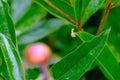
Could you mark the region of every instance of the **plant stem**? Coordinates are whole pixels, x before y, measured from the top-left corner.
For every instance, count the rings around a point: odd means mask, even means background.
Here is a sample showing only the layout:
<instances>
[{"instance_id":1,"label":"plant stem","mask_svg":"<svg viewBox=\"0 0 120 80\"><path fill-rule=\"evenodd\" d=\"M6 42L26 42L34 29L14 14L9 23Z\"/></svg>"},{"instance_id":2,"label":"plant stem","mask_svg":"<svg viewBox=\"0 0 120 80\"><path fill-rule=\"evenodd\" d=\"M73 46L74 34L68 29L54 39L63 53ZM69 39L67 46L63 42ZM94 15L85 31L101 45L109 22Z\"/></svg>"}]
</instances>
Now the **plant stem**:
<instances>
[{"instance_id":1,"label":"plant stem","mask_svg":"<svg viewBox=\"0 0 120 80\"><path fill-rule=\"evenodd\" d=\"M101 20L100 24L98 28L98 30L96 34L97 35L99 35L102 31L104 27L107 17L109 13L109 11L112 7L112 5L110 1L111 0L107 0L106 5L105 12L104 10L103 18Z\"/></svg>"},{"instance_id":2,"label":"plant stem","mask_svg":"<svg viewBox=\"0 0 120 80\"><path fill-rule=\"evenodd\" d=\"M81 28L81 24L75 21L68 15L61 10L53 4L48 0L45 0L45 2L55 9L57 11L64 16L71 22L75 25L77 26L79 31L84 31L82 27Z\"/></svg>"},{"instance_id":3,"label":"plant stem","mask_svg":"<svg viewBox=\"0 0 120 80\"><path fill-rule=\"evenodd\" d=\"M48 72L47 71L48 69L46 64L42 64L44 65L41 65L40 70L41 68L43 78L45 78L42 80L48 80Z\"/></svg>"}]
</instances>

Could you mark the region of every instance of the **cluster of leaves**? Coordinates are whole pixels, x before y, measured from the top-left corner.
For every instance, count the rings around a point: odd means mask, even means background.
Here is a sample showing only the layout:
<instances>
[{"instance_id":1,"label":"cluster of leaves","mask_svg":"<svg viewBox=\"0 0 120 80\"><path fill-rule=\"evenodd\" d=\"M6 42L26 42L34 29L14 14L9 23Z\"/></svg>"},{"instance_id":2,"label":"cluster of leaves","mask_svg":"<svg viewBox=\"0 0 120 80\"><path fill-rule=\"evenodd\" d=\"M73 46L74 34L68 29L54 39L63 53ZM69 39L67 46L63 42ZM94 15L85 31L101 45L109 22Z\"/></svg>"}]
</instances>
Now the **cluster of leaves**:
<instances>
[{"instance_id":1,"label":"cluster of leaves","mask_svg":"<svg viewBox=\"0 0 120 80\"><path fill-rule=\"evenodd\" d=\"M43 41L50 45L52 49L54 54L58 53L58 55L63 58L51 67L50 70L55 80L85 80L89 79L96 80L107 80L105 79L114 80L120 80L120 67L119 63L120 57L120 42L119 44L120 36L120 22L119 24L120 18L119 14L120 12L120 0L110 0L112 1L106 0L32 0L34 1L26 0L0 0L0 80L25 80L27 77L27 80L33 79L33 80L37 78L40 73L37 68L33 69L28 67L26 71L24 71L23 66L24 59L22 55L25 47L29 44L35 42ZM99 22L106 17L103 13L107 10L106 5L108 1L111 4L113 4L113 8L109 11L108 17L105 24ZM99 35L95 37L95 34L99 25L101 25L105 27L103 32ZM74 28L76 32L74 34L76 35L75 39L70 36L71 28ZM81 25L84 29L84 32L78 30L82 30ZM110 29L107 28L111 26L112 28L110 33ZM92 76L99 76L96 78ZM97 72L93 71L97 69Z\"/></svg>"}]
</instances>

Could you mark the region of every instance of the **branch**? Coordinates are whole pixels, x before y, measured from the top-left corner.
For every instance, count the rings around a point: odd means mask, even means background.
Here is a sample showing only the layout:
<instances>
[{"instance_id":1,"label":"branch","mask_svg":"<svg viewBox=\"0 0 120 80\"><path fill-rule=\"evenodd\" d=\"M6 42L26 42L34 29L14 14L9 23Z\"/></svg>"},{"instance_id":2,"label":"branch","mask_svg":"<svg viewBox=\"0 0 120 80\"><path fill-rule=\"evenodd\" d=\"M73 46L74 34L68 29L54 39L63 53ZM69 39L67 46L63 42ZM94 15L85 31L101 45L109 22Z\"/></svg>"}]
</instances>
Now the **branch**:
<instances>
[{"instance_id":1,"label":"branch","mask_svg":"<svg viewBox=\"0 0 120 80\"><path fill-rule=\"evenodd\" d=\"M48 0L45 0L45 2L55 9L57 11L64 16L75 25L78 27L79 31L83 31L83 30L80 23L79 23L75 21L68 15L61 10L53 4Z\"/></svg>"},{"instance_id":2,"label":"branch","mask_svg":"<svg viewBox=\"0 0 120 80\"><path fill-rule=\"evenodd\" d=\"M111 0L107 0L106 5L106 6L103 17L102 18L100 24L98 28L98 30L96 34L97 35L99 35L102 31L104 27L107 17L109 13L109 11L112 7L112 5L110 1Z\"/></svg>"}]
</instances>

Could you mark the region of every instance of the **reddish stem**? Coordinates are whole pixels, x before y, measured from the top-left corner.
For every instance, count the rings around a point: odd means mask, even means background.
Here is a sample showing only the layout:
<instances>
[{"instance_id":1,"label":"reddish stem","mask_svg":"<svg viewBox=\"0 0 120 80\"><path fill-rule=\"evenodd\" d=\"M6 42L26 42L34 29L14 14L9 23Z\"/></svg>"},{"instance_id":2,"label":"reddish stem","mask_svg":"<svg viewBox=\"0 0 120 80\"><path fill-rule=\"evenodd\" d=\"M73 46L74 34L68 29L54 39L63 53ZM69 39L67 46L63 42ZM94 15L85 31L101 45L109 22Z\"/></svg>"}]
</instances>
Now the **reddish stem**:
<instances>
[{"instance_id":1,"label":"reddish stem","mask_svg":"<svg viewBox=\"0 0 120 80\"><path fill-rule=\"evenodd\" d=\"M76 27L77 26L79 31L84 31L84 30L81 25L80 23L76 23Z\"/></svg>"},{"instance_id":2,"label":"reddish stem","mask_svg":"<svg viewBox=\"0 0 120 80\"><path fill-rule=\"evenodd\" d=\"M68 15L61 10L53 4L48 0L46 0L44 1L56 10L61 14L64 16L75 25L78 27L79 31L84 31L81 26L81 24L75 21Z\"/></svg>"},{"instance_id":3,"label":"reddish stem","mask_svg":"<svg viewBox=\"0 0 120 80\"><path fill-rule=\"evenodd\" d=\"M106 6L102 20L101 19L100 25L96 34L97 35L99 35L102 31L104 27L106 20L110 10L112 7L112 5L110 1L108 0L107 0L106 5Z\"/></svg>"},{"instance_id":4,"label":"reddish stem","mask_svg":"<svg viewBox=\"0 0 120 80\"><path fill-rule=\"evenodd\" d=\"M42 72L43 77L44 79L42 80L48 80L48 71L47 73L48 69L46 64L44 64L40 66L40 68Z\"/></svg>"}]
</instances>

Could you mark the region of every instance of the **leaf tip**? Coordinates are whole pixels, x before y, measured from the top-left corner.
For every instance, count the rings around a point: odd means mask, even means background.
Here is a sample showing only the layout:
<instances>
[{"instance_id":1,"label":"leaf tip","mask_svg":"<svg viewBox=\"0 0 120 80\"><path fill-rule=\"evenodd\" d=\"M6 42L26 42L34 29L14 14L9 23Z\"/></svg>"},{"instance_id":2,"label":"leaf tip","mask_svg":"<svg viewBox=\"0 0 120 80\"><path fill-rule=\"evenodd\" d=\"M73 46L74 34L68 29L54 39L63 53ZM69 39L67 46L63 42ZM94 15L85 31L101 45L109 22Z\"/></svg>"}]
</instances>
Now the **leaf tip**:
<instances>
[{"instance_id":1,"label":"leaf tip","mask_svg":"<svg viewBox=\"0 0 120 80\"><path fill-rule=\"evenodd\" d=\"M111 27L110 27L104 32L108 35L110 33L111 29Z\"/></svg>"}]
</instances>

